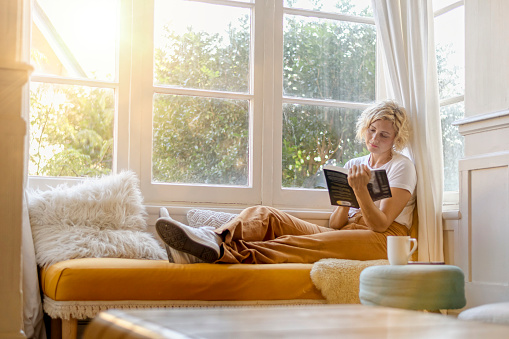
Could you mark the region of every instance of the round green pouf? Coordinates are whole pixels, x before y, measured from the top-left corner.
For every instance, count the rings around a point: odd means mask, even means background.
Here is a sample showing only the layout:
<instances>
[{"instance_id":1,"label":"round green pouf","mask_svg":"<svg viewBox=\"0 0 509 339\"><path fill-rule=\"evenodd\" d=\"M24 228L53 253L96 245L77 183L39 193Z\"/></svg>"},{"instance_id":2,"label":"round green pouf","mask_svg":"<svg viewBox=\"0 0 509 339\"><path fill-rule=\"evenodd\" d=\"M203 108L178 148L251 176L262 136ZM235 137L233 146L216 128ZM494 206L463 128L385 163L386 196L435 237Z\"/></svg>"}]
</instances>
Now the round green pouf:
<instances>
[{"instance_id":1,"label":"round green pouf","mask_svg":"<svg viewBox=\"0 0 509 339\"><path fill-rule=\"evenodd\" d=\"M465 293L464 288L465 284L463 271L459 267L450 265L388 265L386 266L372 266L363 270L360 276L359 297L362 304L383 306L416 310L429 310L434 311L444 309L459 309L466 305Z\"/></svg>"}]
</instances>

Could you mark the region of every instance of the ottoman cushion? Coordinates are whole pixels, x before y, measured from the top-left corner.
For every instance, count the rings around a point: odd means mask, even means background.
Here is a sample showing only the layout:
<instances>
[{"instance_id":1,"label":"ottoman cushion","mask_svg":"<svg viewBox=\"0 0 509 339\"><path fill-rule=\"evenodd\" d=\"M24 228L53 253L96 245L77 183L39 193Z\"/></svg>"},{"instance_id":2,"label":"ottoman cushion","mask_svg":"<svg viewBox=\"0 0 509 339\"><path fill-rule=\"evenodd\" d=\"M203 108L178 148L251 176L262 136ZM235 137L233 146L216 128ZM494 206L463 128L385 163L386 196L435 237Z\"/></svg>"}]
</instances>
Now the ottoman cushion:
<instances>
[{"instance_id":1,"label":"ottoman cushion","mask_svg":"<svg viewBox=\"0 0 509 339\"><path fill-rule=\"evenodd\" d=\"M459 267L448 265L391 265L387 266L374 266L366 268L361 272L359 297L363 305L376 305L408 309L423 310L457 309L465 306L466 302L464 290L464 275Z\"/></svg>"}]
</instances>

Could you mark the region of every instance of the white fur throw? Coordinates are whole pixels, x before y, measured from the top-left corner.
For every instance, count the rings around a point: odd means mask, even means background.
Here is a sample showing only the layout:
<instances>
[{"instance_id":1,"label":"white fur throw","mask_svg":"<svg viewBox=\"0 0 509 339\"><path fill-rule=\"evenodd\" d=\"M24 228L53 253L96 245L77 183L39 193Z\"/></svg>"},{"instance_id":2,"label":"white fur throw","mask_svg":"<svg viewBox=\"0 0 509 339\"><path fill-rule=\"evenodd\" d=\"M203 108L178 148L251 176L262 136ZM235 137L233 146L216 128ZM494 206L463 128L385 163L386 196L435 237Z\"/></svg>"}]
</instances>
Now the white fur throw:
<instances>
[{"instance_id":1,"label":"white fur throw","mask_svg":"<svg viewBox=\"0 0 509 339\"><path fill-rule=\"evenodd\" d=\"M120 173L106 176L96 179L88 179L73 186L61 185L46 191L28 191L28 205L37 262L38 266L47 266L57 262L70 259L90 257L109 257L151 259L167 259L164 250L150 233L146 232L146 212L143 202L143 198L139 189L139 181L134 172L126 171Z\"/></svg>"},{"instance_id":2,"label":"white fur throw","mask_svg":"<svg viewBox=\"0 0 509 339\"><path fill-rule=\"evenodd\" d=\"M311 278L314 284L321 292L329 304L360 304L359 293L359 277L362 270L369 266L380 265L386 265L389 263L386 259L365 261L341 259L323 259L313 264L311 272Z\"/></svg>"},{"instance_id":3,"label":"white fur throw","mask_svg":"<svg viewBox=\"0 0 509 339\"><path fill-rule=\"evenodd\" d=\"M211 226L215 228L218 228L232 219L238 215L224 212L220 212L209 210L196 209L188 210L187 217L188 222L191 227Z\"/></svg>"}]
</instances>

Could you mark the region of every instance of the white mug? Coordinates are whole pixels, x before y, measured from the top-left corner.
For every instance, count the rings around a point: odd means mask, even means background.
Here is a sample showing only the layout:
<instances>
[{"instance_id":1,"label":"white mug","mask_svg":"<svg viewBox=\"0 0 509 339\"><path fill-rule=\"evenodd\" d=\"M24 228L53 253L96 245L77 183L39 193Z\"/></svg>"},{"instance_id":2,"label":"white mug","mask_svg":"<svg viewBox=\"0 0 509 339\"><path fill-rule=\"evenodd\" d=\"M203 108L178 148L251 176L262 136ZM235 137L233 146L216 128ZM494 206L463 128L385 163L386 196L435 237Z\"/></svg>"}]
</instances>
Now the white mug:
<instances>
[{"instance_id":1,"label":"white mug","mask_svg":"<svg viewBox=\"0 0 509 339\"><path fill-rule=\"evenodd\" d=\"M389 263L392 265L406 265L410 256L414 253L417 248L417 240L414 238L410 238L410 236L387 236L387 252ZM410 244L413 243L413 247L411 249Z\"/></svg>"}]
</instances>

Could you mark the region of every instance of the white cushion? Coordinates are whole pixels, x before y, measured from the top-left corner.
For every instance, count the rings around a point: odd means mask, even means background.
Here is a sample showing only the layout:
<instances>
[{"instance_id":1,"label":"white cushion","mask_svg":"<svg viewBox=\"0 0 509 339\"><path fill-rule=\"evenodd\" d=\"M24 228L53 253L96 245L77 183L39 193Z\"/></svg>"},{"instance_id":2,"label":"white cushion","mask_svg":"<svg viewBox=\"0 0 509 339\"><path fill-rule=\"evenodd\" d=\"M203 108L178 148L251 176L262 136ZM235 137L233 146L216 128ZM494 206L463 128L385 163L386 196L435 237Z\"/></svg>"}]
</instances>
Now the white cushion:
<instances>
[{"instance_id":1,"label":"white cushion","mask_svg":"<svg viewBox=\"0 0 509 339\"><path fill-rule=\"evenodd\" d=\"M509 302L501 302L499 303L495 303L483 305L471 308L466 310L462 312L458 315L458 319L466 320L470 320L493 323L509 325Z\"/></svg>"},{"instance_id":2,"label":"white cushion","mask_svg":"<svg viewBox=\"0 0 509 339\"><path fill-rule=\"evenodd\" d=\"M237 214L200 209L193 209L187 212L187 217L189 226L194 227L210 226L216 228L218 228L233 219Z\"/></svg>"},{"instance_id":3,"label":"white cushion","mask_svg":"<svg viewBox=\"0 0 509 339\"><path fill-rule=\"evenodd\" d=\"M136 173L129 171L125 171L118 174L108 175L93 180L88 178L81 183L72 186L62 185L46 191L33 190L28 192L28 207L36 255L36 261L39 266L47 266L60 261L71 259L93 257L111 257L141 259L166 259L166 254L153 235L146 231L146 212Z\"/></svg>"}]
</instances>

